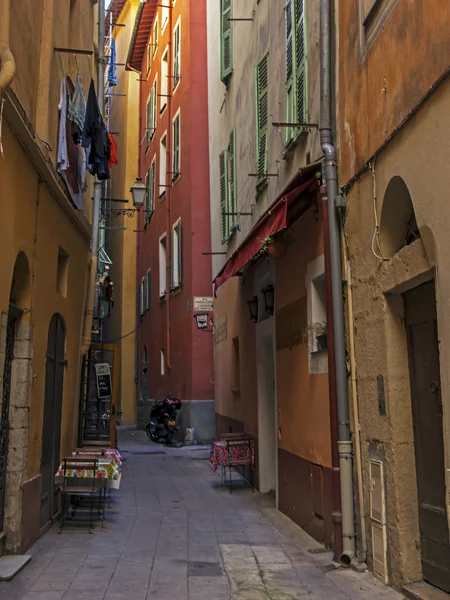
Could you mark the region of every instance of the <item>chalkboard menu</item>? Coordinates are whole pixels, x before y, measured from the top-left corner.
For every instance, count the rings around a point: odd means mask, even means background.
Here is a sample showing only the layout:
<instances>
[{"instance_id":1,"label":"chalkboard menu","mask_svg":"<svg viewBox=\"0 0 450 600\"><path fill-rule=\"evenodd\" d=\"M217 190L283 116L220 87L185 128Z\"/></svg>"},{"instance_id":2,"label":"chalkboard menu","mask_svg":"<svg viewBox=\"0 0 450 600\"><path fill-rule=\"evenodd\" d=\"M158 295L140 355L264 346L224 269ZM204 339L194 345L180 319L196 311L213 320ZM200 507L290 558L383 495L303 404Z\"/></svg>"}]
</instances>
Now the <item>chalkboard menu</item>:
<instances>
[{"instance_id":1,"label":"chalkboard menu","mask_svg":"<svg viewBox=\"0 0 450 600\"><path fill-rule=\"evenodd\" d=\"M97 384L98 398L100 399L110 397L112 396L112 389L110 367L109 363L100 363L95 365Z\"/></svg>"}]
</instances>

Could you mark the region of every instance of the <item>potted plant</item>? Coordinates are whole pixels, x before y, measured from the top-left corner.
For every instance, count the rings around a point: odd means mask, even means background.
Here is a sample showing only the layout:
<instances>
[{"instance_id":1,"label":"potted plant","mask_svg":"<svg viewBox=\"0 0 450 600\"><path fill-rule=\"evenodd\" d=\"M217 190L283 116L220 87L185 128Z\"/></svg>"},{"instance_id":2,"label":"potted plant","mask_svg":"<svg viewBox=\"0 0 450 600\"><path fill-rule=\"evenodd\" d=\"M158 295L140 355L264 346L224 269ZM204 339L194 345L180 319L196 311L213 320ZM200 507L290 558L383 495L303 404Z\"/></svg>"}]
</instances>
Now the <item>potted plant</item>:
<instances>
[{"instance_id":1,"label":"potted plant","mask_svg":"<svg viewBox=\"0 0 450 600\"><path fill-rule=\"evenodd\" d=\"M266 252L269 257L274 258L282 258L286 255L289 245L292 241L291 237L283 231L275 234L274 236L270 236L265 239L263 248Z\"/></svg>"}]
</instances>

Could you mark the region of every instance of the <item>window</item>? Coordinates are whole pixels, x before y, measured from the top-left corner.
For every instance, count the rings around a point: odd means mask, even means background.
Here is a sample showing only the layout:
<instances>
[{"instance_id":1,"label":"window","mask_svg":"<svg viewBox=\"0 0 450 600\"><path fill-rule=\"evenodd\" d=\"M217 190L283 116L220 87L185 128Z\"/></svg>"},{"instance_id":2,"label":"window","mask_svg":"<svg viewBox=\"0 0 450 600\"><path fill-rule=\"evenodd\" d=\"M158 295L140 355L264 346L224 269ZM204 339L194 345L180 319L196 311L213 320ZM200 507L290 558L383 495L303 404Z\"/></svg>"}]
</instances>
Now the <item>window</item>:
<instances>
[{"instance_id":1,"label":"window","mask_svg":"<svg viewBox=\"0 0 450 600\"><path fill-rule=\"evenodd\" d=\"M161 367L161 375L163 376L165 373L165 362L164 349L162 348L160 353Z\"/></svg>"},{"instance_id":2,"label":"window","mask_svg":"<svg viewBox=\"0 0 450 600\"><path fill-rule=\"evenodd\" d=\"M237 227L237 203L236 180L236 133L234 128L230 135L228 148L219 156L220 180L220 197L221 227L222 243L227 242L233 232Z\"/></svg>"},{"instance_id":3,"label":"window","mask_svg":"<svg viewBox=\"0 0 450 600\"><path fill-rule=\"evenodd\" d=\"M256 98L257 112L256 116L257 120L257 133L256 146L258 183L265 182L267 178L268 162L268 55L266 55L256 67Z\"/></svg>"},{"instance_id":4,"label":"window","mask_svg":"<svg viewBox=\"0 0 450 600\"><path fill-rule=\"evenodd\" d=\"M140 316L142 316L143 315L145 310L144 305L144 281L142 277L139 288L139 300L140 312Z\"/></svg>"},{"instance_id":5,"label":"window","mask_svg":"<svg viewBox=\"0 0 450 600\"><path fill-rule=\"evenodd\" d=\"M167 275L166 271L167 265L166 237L164 233L159 240L159 293L160 299L165 297L167 289Z\"/></svg>"},{"instance_id":6,"label":"window","mask_svg":"<svg viewBox=\"0 0 450 600\"><path fill-rule=\"evenodd\" d=\"M172 160L172 182L180 176L180 114L178 113L175 117L173 121L173 149Z\"/></svg>"},{"instance_id":7,"label":"window","mask_svg":"<svg viewBox=\"0 0 450 600\"><path fill-rule=\"evenodd\" d=\"M171 290L175 290L181 286L182 282L182 237L181 218L172 226L171 251Z\"/></svg>"},{"instance_id":8,"label":"window","mask_svg":"<svg viewBox=\"0 0 450 600\"><path fill-rule=\"evenodd\" d=\"M144 227L149 222L151 218L154 213L154 207L155 191L156 159L154 158L147 172L146 179L145 211L145 220Z\"/></svg>"},{"instance_id":9,"label":"window","mask_svg":"<svg viewBox=\"0 0 450 600\"><path fill-rule=\"evenodd\" d=\"M321 255L308 264L306 274L305 280L307 295L307 335L305 341L308 345L309 354L309 373L324 373L328 372L328 356L326 351L328 347L327 326L327 303L324 256Z\"/></svg>"},{"instance_id":10,"label":"window","mask_svg":"<svg viewBox=\"0 0 450 600\"><path fill-rule=\"evenodd\" d=\"M307 63L305 25L304 0L287 0L285 11L286 25L286 119L287 123L308 123L307 83ZM287 127L286 132L286 144L296 138L302 129L297 127Z\"/></svg>"},{"instance_id":11,"label":"window","mask_svg":"<svg viewBox=\"0 0 450 600\"><path fill-rule=\"evenodd\" d=\"M225 83L231 74L233 69L233 53L232 46L233 38L232 21L230 20L232 17L232 0L221 0L221 80Z\"/></svg>"},{"instance_id":12,"label":"window","mask_svg":"<svg viewBox=\"0 0 450 600\"><path fill-rule=\"evenodd\" d=\"M146 151L148 151L150 143L154 136L156 131L156 121L157 99L157 83L156 78L149 93L146 110Z\"/></svg>"},{"instance_id":13,"label":"window","mask_svg":"<svg viewBox=\"0 0 450 600\"><path fill-rule=\"evenodd\" d=\"M146 292L145 305L147 310L150 309L151 303L151 271L149 270L147 271L146 280Z\"/></svg>"},{"instance_id":14,"label":"window","mask_svg":"<svg viewBox=\"0 0 450 600\"><path fill-rule=\"evenodd\" d=\"M168 49L166 49L162 58L161 67L161 89L160 114L163 112L167 105L168 89L168 74L169 76L168 67Z\"/></svg>"},{"instance_id":15,"label":"window","mask_svg":"<svg viewBox=\"0 0 450 600\"><path fill-rule=\"evenodd\" d=\"M161 14L161 31L164 31L165 28L168 23L169 17L169 8L168 4L169 0L163 0L163 3L161 3L161 9L162 7Z\"/></svg>"},{"instance_id":16,"label":"window","mask_svg":"<svg viewBox=\"0 0 450 600\"><path fill-rule=\"evenodd\" d=\"M158 48L159 36L159 26L158 19L157 16L154 23L153 34L153 57L156 53Z\"/></svg>"},{"instance_id":17,"label":"window","mask_svg":"<svg viewBox=\"0 0 450 600\"><path fill-rule=\"evenodd\" d=\"M152 59L153 55L153 45L150 41L147 47L147 78L148 78L151 68Z\"/></svg>"},{"instance_id":18,"label":"window","mask_svg":"<svg viewBox=\"0 0 450 600\"><path fill-rule=\"evenodd\" d=\"M398 4L399 0L360 0L360 16L362 24L365 41L368 47L370 47L382 29L389 16Z\"/></svg>"},{"instance_id":19,"label":"window","mask_svg":"<svg viewBox=\"0 0 450 600\"><path fill-rule=\"evenodd\" d=\"M180 79L180 54L181 50L180 46L181 38L181 30L180 19L176 25L174 30L173 39L173 91L177 87Z\"/></svg>"},{"instance_id":20,"label":"window","mask_svg":"<svg viewBox=\"0 0 450 600\"><path fill-rule=\"evenodd\" d=\"M69 264L69 255L63 248L59 247L58 253L57 266L57 290L63 297L67 297L68 270Z\"/></svg>"},{"instance_id":21,"label":"window","mask_svg":"<svg viewBox=\"0 0 450 600\"><path fill-rule=\"evenodd\" d=\"M147 276L145 275L142 279L142 303L143 313L145 313L148 307L148 289L147 284L148 286Z\"/></svg>"},{"instance_id":22,"label":"window","mask_svg":"<svg viewBox=\"0 0 450 600\"><path fill-rule=\"evenodd\" d=\"M160 141L159 174L159 198L166 194L166 180L167 148L167 134L165 133Z\"/></svg>"}]
</instances>

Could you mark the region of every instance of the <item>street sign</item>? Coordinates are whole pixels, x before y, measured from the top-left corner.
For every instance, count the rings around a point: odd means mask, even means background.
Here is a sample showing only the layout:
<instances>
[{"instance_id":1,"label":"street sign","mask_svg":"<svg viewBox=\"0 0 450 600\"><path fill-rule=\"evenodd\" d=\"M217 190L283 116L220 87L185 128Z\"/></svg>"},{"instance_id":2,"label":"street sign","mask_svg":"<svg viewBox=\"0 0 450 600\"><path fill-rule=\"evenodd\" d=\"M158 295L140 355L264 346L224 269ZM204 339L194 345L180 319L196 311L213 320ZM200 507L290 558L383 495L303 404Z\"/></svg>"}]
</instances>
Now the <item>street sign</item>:
<instances>
[{"instance_id":1,"label":"street sign","mask_svg":"<svg viewBox=\"0 0 450 600\"><path fill-rule=\"evenodd\" d=\"M97 384L98 398L100 399L110 397L112 396L112 389L110 367L109 363L100 363L95 365Z\"/></svg>"},{"instance_id":2,"label":"street sign","mask_svg":"<svg viewBox=\"0 0 450 600\"><path fill-rule=\"evenodd\" d=\"M209 312L213 310L213 297L193 297L193 312Z\"/></svg>"}]
</instances>

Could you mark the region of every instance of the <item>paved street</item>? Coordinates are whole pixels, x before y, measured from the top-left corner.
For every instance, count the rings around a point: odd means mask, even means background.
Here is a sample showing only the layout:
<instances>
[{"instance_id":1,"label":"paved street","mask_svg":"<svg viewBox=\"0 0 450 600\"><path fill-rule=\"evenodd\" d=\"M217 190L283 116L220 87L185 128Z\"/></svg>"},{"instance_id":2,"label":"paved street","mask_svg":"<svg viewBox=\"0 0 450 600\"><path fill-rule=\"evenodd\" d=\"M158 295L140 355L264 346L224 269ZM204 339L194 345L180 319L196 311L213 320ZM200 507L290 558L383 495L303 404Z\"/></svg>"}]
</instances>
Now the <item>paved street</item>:
<instances>
[{"instance_id":1,"label":"paved street","mask_svg":"<svg viewBox=\"0 0 450 600\"><path fill-rule=\"evenodd\" d=\"M0 584L0 598L6 600L226 600L293 600L298 599L321 600L400 600L403 596L380 584L368 573L360 575L350 570L333 569L330 552L317 552L320 546L275 509L270 498L242 489L231 495L221 487L220 473L212 474L206 461L207 449L169 449L149 444L142 432L122 433L120 449L126 459L121 489L117 494L105 528L97 526L92 536L85 530L66 529L60 536L56 526L31 548L32 562L12 582Z\"/></svg>"}]
</instances>

